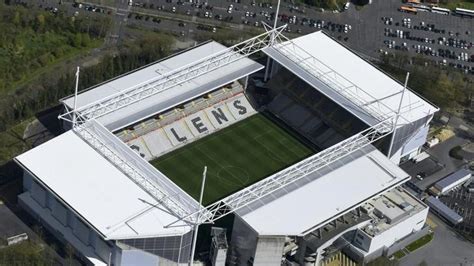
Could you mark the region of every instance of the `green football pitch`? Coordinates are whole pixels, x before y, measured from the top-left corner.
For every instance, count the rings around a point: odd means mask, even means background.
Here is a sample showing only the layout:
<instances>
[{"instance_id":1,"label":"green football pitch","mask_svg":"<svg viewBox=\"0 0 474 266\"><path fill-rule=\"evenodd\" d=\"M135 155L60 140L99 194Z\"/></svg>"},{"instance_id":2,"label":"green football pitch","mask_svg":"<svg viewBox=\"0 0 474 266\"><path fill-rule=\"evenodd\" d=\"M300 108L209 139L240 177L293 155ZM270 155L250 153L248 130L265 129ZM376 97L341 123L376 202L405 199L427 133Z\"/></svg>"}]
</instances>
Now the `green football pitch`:
<instances>
[{"instance_id":1,"label":"green football pitch","mask_svg":"<svg viewBox=\"0 0 474 266\"><path fill-rule=\"evenodd\" d=\"M203 203L207 205L262 179L301 160L314 152L285 130L277 125L262 114L256 114L221 130L151 161L152 164L193 197L198 200L202 179L202 174L204 166L208 167Z\"/></svg>"}]
</instances>

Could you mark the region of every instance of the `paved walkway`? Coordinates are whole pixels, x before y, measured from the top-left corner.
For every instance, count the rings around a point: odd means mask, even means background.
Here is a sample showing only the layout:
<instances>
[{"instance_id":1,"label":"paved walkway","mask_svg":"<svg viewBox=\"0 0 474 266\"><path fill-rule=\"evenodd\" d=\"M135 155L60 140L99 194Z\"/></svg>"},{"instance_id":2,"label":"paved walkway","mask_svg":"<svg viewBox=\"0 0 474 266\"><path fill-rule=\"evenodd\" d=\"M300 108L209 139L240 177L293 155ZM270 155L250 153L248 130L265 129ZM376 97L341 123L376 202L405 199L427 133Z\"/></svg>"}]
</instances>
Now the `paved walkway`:
<instances>
[{"instance_id":1,"label":"paved walkway","mask_svg":"<svg viewBox=\"0 0 474 266\"><path fill-rule=\"evenodd\" d=\"M409 266L417 265L424 261L427 265L434 266L447 266L454 265L458 266L463 265L474 265L474 244L467 241L449 228L448 226L437 217L430 213L428 217L430 220L430 224L436 224L433 229L434 233L434 239L425 246L407 255L401 259L400 264L402 266L404 265Z\"/></svg>"}]
</instances>

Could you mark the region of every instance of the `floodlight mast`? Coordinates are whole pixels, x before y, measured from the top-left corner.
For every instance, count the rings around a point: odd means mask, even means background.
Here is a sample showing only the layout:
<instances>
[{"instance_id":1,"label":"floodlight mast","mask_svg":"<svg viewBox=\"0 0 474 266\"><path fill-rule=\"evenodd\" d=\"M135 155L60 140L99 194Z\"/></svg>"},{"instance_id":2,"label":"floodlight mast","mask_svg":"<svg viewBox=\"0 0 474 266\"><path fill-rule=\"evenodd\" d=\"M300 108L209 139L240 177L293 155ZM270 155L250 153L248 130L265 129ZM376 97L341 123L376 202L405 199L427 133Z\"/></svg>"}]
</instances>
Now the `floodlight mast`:
<instances>
[{"instance_id":1,"label":"floodlight mast","mask_svg":"<svg viewBox=\"0 0 474 266\"><path fill-rule=\"evenodd\" d=\"M271 58L268 56L265 69L264 80L265 82L269 80L268 79L270 74L270 68ZM277 28L278 16L279 16L280 0L278 0L275 14L273 26L273 30ZM272 34L270 44L270 46L273 46L276 38L275 34Z\"/></svg>"},{"instance_id":2,"label":"floodlight mast","mask_svg":"<svg viewBox=\"0 0 474 266\"><path fill-rule=\"evenodd\" d=\"M277 8L276 9L274 22L273 27L273 29L276 29L277 28L277 24L279 13L280 4L280 0L278 0L277 4ZM272 40L271 44L272 46L275 38L275 37L276 36L272 36Z\"/></svg>"},{"instance_id":3,"label":"floodlight mast","mask_svg":"<svg viewBox=\"0 0 474 266\"><path fill-rule=\"evenodd\" d=\"M58 117L69 122L74 122L70 119L75 111L84 120L77 120L81 123L92 119L96 119L115 111L167 90L171 88L237 61L247 57L267 47L271 44L272 36L274 40L284 29L287 25L283 25L237 44L221 51L217 52L179 68L116 93L98 100L74 110L71 110Z\"/></svg>"},{"instance_id":4,"label":"floodlight mast","mask_svg":"<svg viewBox=\"0 0 474 266\"><path fill-rule=\"evenodd\" d=\"M205 185L207 174L207 166L205 166L204 169L202 177L202 181L200 195L199 204L199 208L200 212L197 213L196 221L199 221L202 210L202 203ZM189 264L190 266L193 265L194 260L194 256L197 240L199 225L199 223L195 223L194 230L192 247L191 254L191 258Z\"/></svg>"},{"instance_id":5,"label":"floodlight mast","mask_svg":"<svg viewBox=\"0 0 474 266\"><path fill-rule=\"evenodd\" d=\"M77 106L77 102L78 88L79 80L80 68L81 67L77 66L77 70L75 76L76 76L75 85L74 101L73 106L73 110L76 110ZM73 123L72 121L73 126L76 126L77 122L77 117L76 112L74 112L72 113L72 117Z\"/></svg>"}]
</instances>

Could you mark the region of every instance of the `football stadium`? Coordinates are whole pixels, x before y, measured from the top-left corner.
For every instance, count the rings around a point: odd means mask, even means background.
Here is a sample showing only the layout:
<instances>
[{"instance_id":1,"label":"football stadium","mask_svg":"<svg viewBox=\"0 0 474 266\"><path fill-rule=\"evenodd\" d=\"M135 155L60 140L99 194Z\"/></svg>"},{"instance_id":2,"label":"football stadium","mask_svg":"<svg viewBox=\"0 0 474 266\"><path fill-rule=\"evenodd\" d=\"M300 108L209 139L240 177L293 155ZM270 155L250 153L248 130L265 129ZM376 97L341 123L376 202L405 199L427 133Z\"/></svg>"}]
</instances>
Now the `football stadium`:
<instances>
[{"instance_id":1,"label":"football stadium","mask_svg":"<svg viewBox=\"0 0 474 266\"><path fill-rule=\"evenodd\" d=\"M86 265L166 265L189 264L234 265L325 265L342 254L357 262L365 262L382 255L389 256L429 231L425 224L428 207L400 186L410 178L398 165L418 154L427 137L430 121L438 108L380 70L323 32L316 32L290 40L282 34L284 25L230 47L208 41L63 99L64 112L59 116L65 133L16 157L16 161L24 170L23 193L18 196L21 206L40 222L59 240L70 244Z\"/></svg>"}]
</instances>

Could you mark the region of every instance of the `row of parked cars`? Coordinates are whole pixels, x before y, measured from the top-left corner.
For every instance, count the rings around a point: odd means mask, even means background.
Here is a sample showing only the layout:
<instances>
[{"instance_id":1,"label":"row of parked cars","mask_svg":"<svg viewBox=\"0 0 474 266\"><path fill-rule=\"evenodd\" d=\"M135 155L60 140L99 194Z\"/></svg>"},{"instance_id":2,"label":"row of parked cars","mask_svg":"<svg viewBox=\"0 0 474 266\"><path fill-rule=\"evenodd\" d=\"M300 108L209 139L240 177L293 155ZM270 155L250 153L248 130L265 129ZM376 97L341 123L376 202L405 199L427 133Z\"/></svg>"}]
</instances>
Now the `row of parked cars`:
<instances>
[{"instance_id":1,"label":"row of parked cars","mask_svg":"<svg viewBox=\"0 0 474 266\"><path fill-rule=\"evenodd\" d=\"M111 14L111 10L107 10L103 8L98 7L93 5L79 3L75 2L74 4L73 2L73 7L80 9L85 9L83 10L91 12L104 13ZM54 9L57 11L57 8Z\"/></svg>"},{"instance_id":2,"label":"row of parked cars","mask_svg":"<svg viewBox=\"0 0 474 266\"><path fill-rule=\"evenodd\" d=\"M474 55L469 55L468 53L464 52L457 53L456 51L449 49L444 49L442 48L436 49L426 44L433 44L437 43L434 40L426 38L426 39L421 38L417 39L425 44L413 44L412 46L413 50L417 53L439 57L447 58L457 60L468 62L474 62ZM401 45L396 45L396 40L383 40L386 47L390 49L403 50L407 51L410 50L406 42L402 42Z\"/></svg>"},{"instance_id":3,"label":"row of parked cars","mask_svg":"<svg viewBox=\"0 0 474 266\"><path fill-rule=\"evenodd\" d=\"M390 17L381 17L381 21L386 25L394 25L391 27L385 27L384 34L387 37L384 41L385 46L390 49L406 51L410 50L416 53L434 57L439 57L443 59L436 61L441 65L449 65L463 70L467 73L472 73L472 67L462 62L474 62L474 55L466 51L472 49L473 42L467 40L460 37L461 33L448 31L441 29L433 23L426 23L423 21L415 23L411 18L404 18L399 22ZM448 63L449 60L459 61L459 63ZM390 38L402 39L400 43ZM469 35L471 31L467 30L464 34ZM382 53L387 54L387 51L381 50ZM434 34L441 34L434 38ZM430 33L424 34L421 32L428 32ZM456 49L462 49L462 52Z\"/></svg>"}]
</instances>

